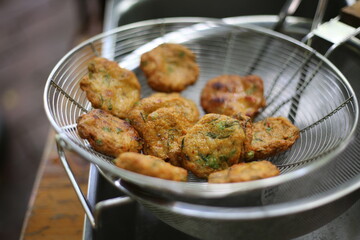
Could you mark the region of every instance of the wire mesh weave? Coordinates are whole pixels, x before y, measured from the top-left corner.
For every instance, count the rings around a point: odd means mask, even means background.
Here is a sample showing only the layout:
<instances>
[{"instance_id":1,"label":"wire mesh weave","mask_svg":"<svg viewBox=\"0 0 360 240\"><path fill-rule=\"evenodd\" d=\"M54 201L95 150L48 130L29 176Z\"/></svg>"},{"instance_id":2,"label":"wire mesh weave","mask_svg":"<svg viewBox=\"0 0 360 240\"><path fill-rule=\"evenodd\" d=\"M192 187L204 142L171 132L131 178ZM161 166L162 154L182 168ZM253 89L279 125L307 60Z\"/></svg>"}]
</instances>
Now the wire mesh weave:
<instances>
[{"instance_id":1,"label":"wire mesh weave","mask_svg":"<svg viewBox=\"0 0 360 240\"><path fill-rule=\"evenodd\" d=\"M358 116L357 100L351 87L339 71L328 61L313 50L291 39L263 29L231 26L220 23L173 19L165 21L151 21L125 26L95 37L83 43L66 55L56 66L49 77L44 95L45 107L51 123L68 144L86 158L115 175L135 183L169 191L188 192L196 190L198 195L203 191L210 191L206 182L201 184L201 188L197 190L196 183L172 183L168 185L168 181L141 176L119 169L111 164L111 158L94 151L86 141L81 139L77 133L76 126L77 118L92 108L83 91L79 87L79 82L87 73L87 64L94 56L102 56L118 62L123 67L135 72L142 86L142 98L154 93L147 84L144 76L139 69L140 54L164 42L172 42L184 44L196 54L200 70L200 76L196 84L187 88L182 94L199 105L201 90L208 80L221 74L234 74L241 75L256 74L263 78L267 105L255 121L271 116L286 116L301 130L300 137L290 150L269 159L279 167L282 173L277 179L255 185L256 188L282 183L299 174L299 170L308 170L327 163L340 151L349 140L354 131ZM244 183L233 185L232 189L244 189ZM148 180L148 184L143 183L143 179ZM285 175L291 178L283 178Z\"/></svg>"}]
</instances>

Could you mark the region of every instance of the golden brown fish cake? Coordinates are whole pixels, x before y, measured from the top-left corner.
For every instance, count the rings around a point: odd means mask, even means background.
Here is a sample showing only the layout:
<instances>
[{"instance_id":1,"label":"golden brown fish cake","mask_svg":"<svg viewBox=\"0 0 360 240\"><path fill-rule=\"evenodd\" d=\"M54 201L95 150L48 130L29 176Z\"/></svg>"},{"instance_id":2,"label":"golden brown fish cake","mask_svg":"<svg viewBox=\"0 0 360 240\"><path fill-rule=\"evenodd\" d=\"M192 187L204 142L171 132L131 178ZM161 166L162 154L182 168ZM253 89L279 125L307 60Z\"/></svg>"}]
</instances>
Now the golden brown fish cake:
<instances>
[{"instance_id":1,"label":"golden brown fish cake","mask_svg":"<svg viewBox=\"0 0 360 240\"><path fill-rule=\"evenodd\" d=\"M264 96L263 80L258 76L254 75L245 76L231 75L222 75L209 80L203 89L201 95L201 105L206 113L216 113L231 116L239 112L243 113L249 117L253 117L258 113L259 109L265 106L266 102Z\"/></svg>"},{"instance_id":2,"label":"golden brown fish cake","mask_svg":"<svg viewBox=\"0 0 360 240\"><path fill-rule=\"evenodd\" d=\"M126 69L119 67L118 63L108 60L104 58L96 57L89 63L88 68L89 74L82 79L80 83L80 88L86 92L86 96L94 108L99 108L111 112L112 114L121 118L126 118L128 112L140 98L140 91L141 87L134 73Z\"/></svg>"},{"instance_id":3,"label":"golden brown fish cake","mask_svg":"<svg viewBox=\"0 0 360 240\"><path fill-rule=\"evenodd\" d=\"M216 114L205 114L194 126L188 130L187 134L183 138L181 148L181 154L183 158L183 167L193 172L197 176L201 178L207 178L210 173L225 169L234 164L238 163L241 155L245 138L245 133L239 121L239 120L224 115Z\"/></svg>"},{"instance_id":4,"label":"golden brown fish cake","mask_svg":"<svg viewBox=\"0 0 360 240\"><path fill-rule=\"evenodd\" d=\"M199 113L194 102L182 97L176 93L169 94L161 93L157 93L147 98L143 98L129 113L129 118L131 123L144 139L144 150L145 154L153 155L161 158L165 160L169 160L174 165L179 165L178 156L180 149L181 136L185 135L187 129L191 127L199 118Z\"/></svg>"},{"instance_id":5,"label":"golden brown fish cake","mask_svg":"<svg viewBox=\"0 0 360 240\"><path fill-rule=\"evenodd\" d=\"M148 115L160 108L172 108L172 107L176 108L179 112L183 114L185 119L190 123L194 123L198 121L200 115L196 105L194 102L181 96L180 94L176 93L156 93L148 97L141 99L136 105L129 113L129 118L133 126L137 129L140 127L139 125L143 124Z\"/></svg>"},{"instance_id":6,"label":"golden brown fish cake","mask_svg":"<svg viewBox=\"0 0 360 240\"><path fill-rule=\"evenodd\" d=\"M77 121L77 128L80 137L88 140L91 146L97 151L110 156L117 157L120 153L127 152L139 152L142 148L142 140L136 130L127 122L112 115L104 110L94 109L88 113L80 116Z\"/></svg>"},{"instance_id":7,"label":"golden brown fish cake","mask_svg":"<svg viewBox=\"0 0 360 240\"><path fill-rule=\"evenodd\" d=\"M181 142L181 138L185 135L187 131L193 124L188 121L176 108L172 107L173 108L161 108L149 114L139 129L139 131L142 135L144 139L144 153L150 155L156 156L165 160L169 160L171 164L177 166L181 166L179 157Z\"/></svg>"},{"instance_id":8,"label":"golden brown fish cake","mask_svg":"<svg viewBox=\"0 0 360 240\"><path fill-rule=\"evenodd\" d=\"M267 178L276 176L280 174L280 172L278 168L270 162L265 160L260 161L256 161L247 163L241 163L233 165L227 169L210 174L208 180L209 183L225 183L242 182L255 180Z\"/></svg>"},{"instance_id":9,"label":"golden brown fish cake","mask_svg":"<svg viewBox=\"0 0 360 240\"><path fill-rule=\"evenodd\" d=\"M270 117L258 122L253 123L253 136L250 151L247 152L249 156L253 155L253 159L264 159L275 155L290 148L295 142L299 137L300 133L298 128L291 123L287 118L283 117Z\"/></svg>"},{"instance_id":10,"label":"golden brown fish cake","mask_svg":"<svg viewBox=\"0 0 360 240\"><path fill-rule=\"evenodd\" d=\"M149 85L153 90L164 92L179 92L185 89L186 87L195 83L199 74L199 68L196 62L195 54L185 46L178 44L165 43L142 55L140 66L146 77Z\"/></svg>"},{"instance_id":11,"label":"golden brown fish cake","mask_svg":"<svg viewBox=\"0 0 360 240\"><path fill-rule=\"evenodd\" d=\"M128 153L123 153L117 157L114 161L115 165L121 168L141 174L149 176L168 180L179 181L187 181L187 176L188 174L186 170L182 168L174 166L157 157L149 155L143 155L138 153L126 152Z\"/></svg>"}]
</instances>

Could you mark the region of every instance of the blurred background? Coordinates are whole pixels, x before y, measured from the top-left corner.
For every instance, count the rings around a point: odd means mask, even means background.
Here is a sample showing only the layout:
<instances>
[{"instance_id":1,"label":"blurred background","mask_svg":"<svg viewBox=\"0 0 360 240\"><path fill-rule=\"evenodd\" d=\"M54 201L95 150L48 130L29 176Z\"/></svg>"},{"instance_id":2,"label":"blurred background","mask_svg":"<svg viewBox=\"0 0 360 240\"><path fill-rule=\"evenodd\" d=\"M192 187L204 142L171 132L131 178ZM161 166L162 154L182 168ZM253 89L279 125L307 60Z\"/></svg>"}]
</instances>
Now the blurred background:
<instances>
[{"instance_id":1,"label":"blurred background","mask_svg":"<svg viewBox=\"0 0 360 240\"><path fill-rule=\"evenodd\" d=\"M43 92L46 80L52 69L62 56L81 41L100 32L102 28L103 10L104 1L97 0L0 0L0 150L0 239L9 240L19 238L27 206L44 147L50 127L49 122L45 114L43 104Z\"/></svg>"}]
</instances>

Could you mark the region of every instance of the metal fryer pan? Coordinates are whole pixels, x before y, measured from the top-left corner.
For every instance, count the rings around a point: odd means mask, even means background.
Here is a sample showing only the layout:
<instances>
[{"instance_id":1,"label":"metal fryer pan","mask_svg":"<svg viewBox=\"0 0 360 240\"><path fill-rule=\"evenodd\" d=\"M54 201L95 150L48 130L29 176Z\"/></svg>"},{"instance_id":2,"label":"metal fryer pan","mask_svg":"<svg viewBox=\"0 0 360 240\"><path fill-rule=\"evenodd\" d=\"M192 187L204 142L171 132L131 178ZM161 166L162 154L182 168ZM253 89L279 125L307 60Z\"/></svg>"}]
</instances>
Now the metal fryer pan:
<instances>
[{"instance_id":1,"label":"metal fryer pan","mask_svg":"<svg viewBox=\"0 0 360 240\"><path fill-rule=\"evenodd\" d=\"M302 179L303 182L299 181L298 183L304 183L304 182L304 178L309 177L313 177L314 178L313 180L315 181L308 181L306 182L311 182L314 184L309 184L305 187L309 187L311 185L315 185L315 190L307 192L308 195L312 195L314 192L314 195L319 194L320 191L317 191L316 188L320 186L320 188L325 188L325 190L323 189L325 191L327 187L331 188L331 183L330 185L327 180L326 182L328 183L325 184L318 184L318 180L322 178L323 177L327 177L332 176L330 175L334 173L337 174L336 170L339 164L339 161L331 161L332 164L326 165L328 167L326 173L327 171L327 173L321 176L317 176L316 178L316 174L312 175L308 174ZM128 186L125 184L129 184L125 181L116 181L116 186L119 182L120 183L119 188L124 190L128 192L130 195L134 195L133 194L131 190L130 191L123 187L124 186ZM350 159L349 162L345 163L341 169L338 171L345 171L351 168L352 167L356 167L354 164L356 163L351 163ZM60 135L58 136L59 140L59 144L61 148L61 146L65 146L69 147L69 145L66 140L64 143L64 138ZM270 201L265 199L262 203L263 205L269 204L269 207L273 206L269 203L275 203L277 202L273 199L275 198L269 198L273 200ZM299 191L293 190L293 196L295 199L299 199L301 198L301 194L299 194ZM107 173L105 174L114 184L114 178L112 178L112 174ZM288 182L287 190L288 189L295 189L290 187L291 186L297 186L295 185L291 185L295 183L293 182ZM163 208L164 206L169 207L173 206L173 203L170 204L169 202L166 204L165 204L159 208ZM356 172L354 169L353 175L347 174L347 177L345 178L351 178L352 176L356 176ZM204 210L205 209L201 209L200 213L206 215L206 212L210 211L212 209L206 209L208 210L204 212L201 211ZM319 167L318 170L319 170L317 173L318 175L319 171L324 173L324 168ZM138 194L138 196L134 198L138 198L141 203L142 199L141 201L142 194ZM352 190L357 189L353 186L352 188L348 188L346 189L350 191L346 192L348 193L352 192L349 190ZM269 192L273 194L274 193L274 190L272 189L278 189L275 191L282 192L278 190L280 189L278 188L271 188L273 191L271 191ZM327 178L335 181L337 181L340 179L333 178ZM162 217L160 218L164 220L169 219L169 216L167 215L168 217L166 218ZM233 209L229 209L224 212L227 212L235 210ZM263 216L261 217L266 217L266 211L265 211ZM153 203L156 202L157 205L160 202L158 201L154 201ZM136 189L130 187L127 189ZM142 201L146 203L146 199ZM303 196L306 196L306 194L303 194ZM289 201L289 199L288 199L284 201ZM337 211L331 211L334 213ZM240 223L239 227L242 226ZM140 188L142 192L143 189ZM266 193L266 189L261 189L264 190L265 190ZM282 239L280 238L282 237L278 238L276 239ZM282 236L286 236L288 235L284 235ZM262 209L259 209L257 210L261 210ZM283 188L286 189L286 187ZM261 192L264 193L264 191ZM166 196L168 196L167 193ZM260 196L265 196L263 195L262 195ZM174 218L172 219L177 219L175 218ZM174 224L174 223L175 222L171 223ZM182 229L182 227L179 228ZM71 148L71 143L70 146ZM263 210L267 210L265 209L264 209Z\"/></svg>"}]
</instances>

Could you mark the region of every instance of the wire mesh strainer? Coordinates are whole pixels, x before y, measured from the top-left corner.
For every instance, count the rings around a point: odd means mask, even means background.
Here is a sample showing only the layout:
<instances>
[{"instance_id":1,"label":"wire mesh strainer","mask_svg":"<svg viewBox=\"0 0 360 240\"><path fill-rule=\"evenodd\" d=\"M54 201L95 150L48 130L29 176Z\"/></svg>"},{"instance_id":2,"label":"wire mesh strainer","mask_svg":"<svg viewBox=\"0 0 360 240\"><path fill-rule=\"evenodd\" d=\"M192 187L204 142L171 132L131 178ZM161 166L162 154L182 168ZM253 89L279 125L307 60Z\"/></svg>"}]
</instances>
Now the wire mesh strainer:
<instances>
[{"instance_id":1,"label":"wire mesh strainer","mask_svg":"<svg viewBox=\"0 0 360 240\"><path fill-rule=\"evenodd\" d=\"M81 44L66 55L56 66L50 75L45 90L44 98L46 112L62 143L98 166L113 179L121 178L140 187L164 196L192 198L214 198L246 194L252 191L263 190L271 186L278 186L305 175L327 164L344 148L351 138L358 120L358 104L353 90L343 75L324 57L312 49L301 43L283 35L257 27L241 27L228 25L221 22L195 18L180 18L178 19L154 20L131 24L97 36ZM78 136L76 128L76 119L91 109L91 105L78 85L81 78L87 74L87 64L94 56L102 56L118 62L121 66L134 71L142 85L142 98L152 93L139 67L140 54L164 42L172 42L184 44L196 54L201 71L199 79L196 84L186 89L181 95L193 100L199 105L200 93L207 80L222 74L235 74L242 75L255 74L262 77L268 104L256 120L260 120L268 116L287 116L301 131L300 138L291 149L270 159L274 163L279 166L282 174L276 177L251 182L226 184L209 184L192 177L187 183L169 181L141 175L117 168L112 163L112 159L93 150L87 142Z\"/></svg>"}]
</instances>

